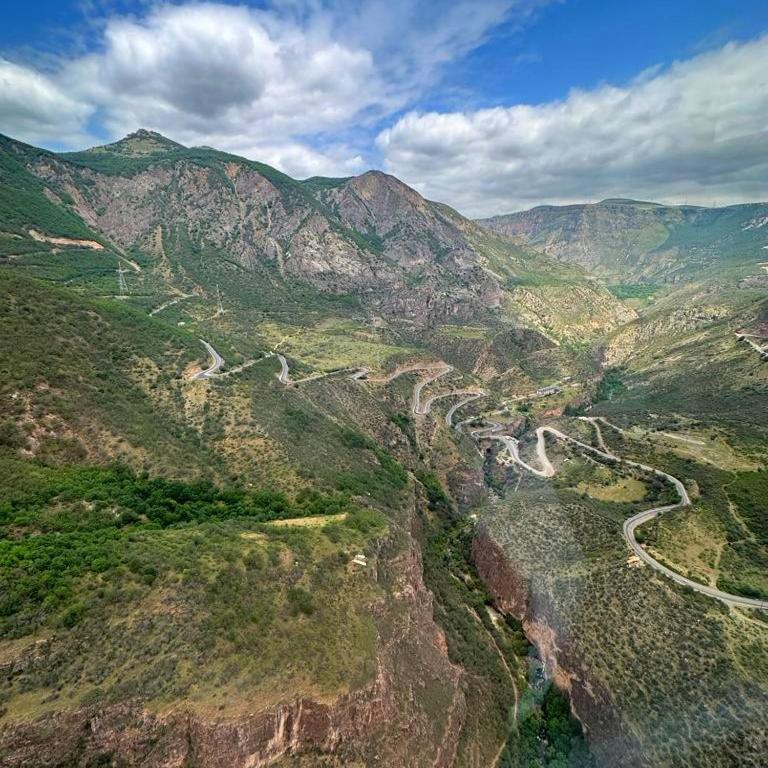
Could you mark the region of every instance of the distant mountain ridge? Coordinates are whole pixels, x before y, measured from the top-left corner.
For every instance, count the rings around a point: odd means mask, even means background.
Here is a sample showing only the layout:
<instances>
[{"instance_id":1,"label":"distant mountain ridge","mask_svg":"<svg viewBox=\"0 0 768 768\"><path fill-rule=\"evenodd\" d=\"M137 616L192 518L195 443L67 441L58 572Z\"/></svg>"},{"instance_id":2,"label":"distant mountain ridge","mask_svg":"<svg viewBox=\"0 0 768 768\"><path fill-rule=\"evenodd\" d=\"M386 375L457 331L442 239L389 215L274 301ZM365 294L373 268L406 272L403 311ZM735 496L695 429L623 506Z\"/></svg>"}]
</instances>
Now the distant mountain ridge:
<instances>
[{"instance_id":1,"label":"distant mountain ridge","mask_svg":"<svg viewBox=\"0 0 768 768\"><path fill-rule=\"evenodd\" d=\"M704 268L727 262L755 260L768 244L768 203L741 204L720 208L692 206L669 206L651 202L608 198L598 203L561 206L541 206L525 211L478 220L478 224L490 230L512 237L515 241L537 249L565 263L576 264L599 276L614 280L677 282L691 277Z\"/></svg>"}]
</instances>

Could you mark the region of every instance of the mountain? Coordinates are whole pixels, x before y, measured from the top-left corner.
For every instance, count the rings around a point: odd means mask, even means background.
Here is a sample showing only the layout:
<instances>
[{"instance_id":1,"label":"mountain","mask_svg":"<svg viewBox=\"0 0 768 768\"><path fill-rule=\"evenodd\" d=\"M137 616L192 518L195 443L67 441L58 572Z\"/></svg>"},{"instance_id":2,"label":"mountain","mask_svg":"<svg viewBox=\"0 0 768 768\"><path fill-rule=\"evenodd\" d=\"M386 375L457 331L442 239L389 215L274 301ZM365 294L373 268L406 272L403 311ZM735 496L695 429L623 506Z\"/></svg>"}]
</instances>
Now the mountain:
<instances>
[{"instance_id":1,"label":"mountain","mask_svg":"<svg viewBox=\"0 0 768 768\"><path fill-rule=\"evenodd\" d=\"M635 314L583 273L492 234L382 173L298 182L264 165L203 148L192 150L143 130L107 147L61 156L7 139L0 140L0 402L0 668L7 683L0 694L0 762L17 767L114 764L234 766L376 764L387 766L490 763L511 735L510 716L530 650L515 619L489 627L485 593L464 545L471 523L453 497L470 500L482 492L475 448L440 452L447 463L431 466L432 440L451 442L452 431L437 403L426 422L412 412L420 366L451 360L433 391L440 396L508 378L512 349L526 390L578 363L591 371L597 361L582 345ZM583 736L560 693L546 699L560 714L551 738L584 750ZM219 375L201 378L208 356L203 338L224 358ZM363 366L371 371L371 381L347 375Z\"/></svg>"},{"instance_id":2,"label":"mountain","mask_svg":"<svg viewBox=\"0 0 768 768\"><path fill-rule=\"evenodd\" d=\"M551 284L580 284L583 302L594 300L596 324L614 327L627 313L610 295L577 270L563 268L542 255L501 238L495 238L445 205L430 202L395 178L376 171L345 179L313 178L301 183L265 165L207 148L186 148L153 132L141 130L111 145L59 156L5 138L0 141L0 194L5 194L15 214L5 228L28 242L31 228L45 237L92 238L118 254L143 261L161 282L183 281L194 268L222 269L224 264L246 274L261 302L270 297L279 302L299 283L324 296L347 296L369 313L423 325L447 320L492 322L520 314L532 315L529 305L546 301L544 276L551 276ZM36 197L19 206L12 189L23 186ZM516 305L514 291L533 274L538 277ZM147 276L143 276L141 290L150 290ZM238 279L232 290L247 290Z\"/></svg>"},{"instance_id":3,"label":"mountain","mask_svg":"<svg viewBox=\"0 0 768 768\"><path fill-rule=\"evenodd\" d=\"M666 206L655 203L620 199L608 199L598 203L561 206L542 206L526 211L479 220L479 224L491 230L510 236L518 243L529 245L565 263L580 265L592 273L618 283L643 282L675 283L692 279L704 268L759 259L768 247L768 202L715 208L688 206Z\"/></svg>"},{"instance_id":4,"label":"mountain","mask_svg":"<svg viewBox=\"0 0 768 768\"><path fill-rule=\"evenodd\" d=\"M263 164L206 148L188 148L151 131L138 131L111 145L63 155L0 138L0 663L0 764L15 768L78 766L337 768L342 765L536 768L694 768L764 763L768 643L760 601L768 595L765 467L768 463L767 281L760 207L725 209L719 225L649 203L610 200L600 205L600 260L584 265L468 220L383 173L297 181ZM663 506L665 513L638 527L636 543L655 566L628 550L625 522ZM643 269L623 268L628 230ZM679 492L667 477L679 478L691 504L676 504ZM712 588L728 594L737 604L711 597ZM679 244L659 255L659 238Z\"/></svg>"}]
</instances>

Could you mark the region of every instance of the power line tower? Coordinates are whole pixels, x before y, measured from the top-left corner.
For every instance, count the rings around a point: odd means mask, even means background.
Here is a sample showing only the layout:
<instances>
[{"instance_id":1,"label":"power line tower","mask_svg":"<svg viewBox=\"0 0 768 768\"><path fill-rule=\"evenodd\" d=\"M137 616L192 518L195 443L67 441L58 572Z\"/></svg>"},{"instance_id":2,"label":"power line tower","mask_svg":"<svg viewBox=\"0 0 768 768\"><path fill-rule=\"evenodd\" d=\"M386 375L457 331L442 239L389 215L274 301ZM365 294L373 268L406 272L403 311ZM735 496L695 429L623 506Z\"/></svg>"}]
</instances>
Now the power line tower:
<instances>
[{"instance_id":1,"label":"power line tower","mask_svg":"<svg viewBox=\"0 0 768 768\"><path fill-rule=\"evenodd\" d=\"M222 304L220 288L219 289L219 285L217 282L217 294L218 310L217 314L222 314L224 313L224 309Z\"/></svg>"},{"instance_id":2,"label":"power line tower","mask_svg":"<svg viewBox=\"0 0 768 768\"><path fill-rule=\"evenodd\" d=\"M123 299L127 294L127 282L125 278L125 272L128 272L123 266L121 262L119 262L117 271L118 273L118 296Z\"/></svg>"}]
</instances>

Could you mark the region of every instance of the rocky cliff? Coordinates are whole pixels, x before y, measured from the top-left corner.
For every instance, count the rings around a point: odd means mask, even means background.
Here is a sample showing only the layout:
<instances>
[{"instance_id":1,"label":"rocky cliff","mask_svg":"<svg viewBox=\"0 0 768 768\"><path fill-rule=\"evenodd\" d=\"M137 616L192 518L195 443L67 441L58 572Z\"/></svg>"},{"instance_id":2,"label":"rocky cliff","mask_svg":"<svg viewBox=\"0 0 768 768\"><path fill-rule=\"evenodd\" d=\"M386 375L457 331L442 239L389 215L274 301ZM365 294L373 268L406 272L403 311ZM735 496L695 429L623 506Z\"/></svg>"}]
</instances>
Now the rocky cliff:
<instances>
[{"instance_id":1,"label":"rocky cliff","mask_svg":"<svg viewBox=\"0 0 768 768\"><path fill-rule=\"evenodd\" d=\"M5 139L0 146L44 185L44 193L51 203L76 214L89 228L109 239L119 251L135 249L162 259L225 259L260 275L265 282L303 282L324 293L366 295L366 304L381 313L402 315L421 322L433 318L472 317L497 311L503 292L497 280L484 269L485 258L470 239L478 227L444 206L431 203L394 178L374 171L349 179L296 181L270 167L206 148L188 149L149 131L140 131L115 144L69 155L48 153Z\"/></svg>"},{"instance_id":2,"label":"rocky cliff","mask_svg":"<svg viewBox=\"0 0 768 768\"><path fill-rule=\"evenodd\" d=\"M211 289L199 282L222 268L244 271L239 299L246 305L271 292L296 294L303 286L330 296L353 297L365 312L422 326L450 320L493 323L524 316L532 324L547 324L530 305L540 300L556 315L561 297L548 294L548 287L566 282L581 289L580 305L591 309L591 326L612 328L623 321L623 309L611 294L574 268L566 272L546 256L489 233L447 206L427 200L396 178L374 170L353 178L295 180L266 165L207 148L187 148L143 129L116 143L78 153L54 154L0 136L0 194L15 208L5 230L16 239L30 240L32 231L43 237L91 238L115 257L140 261L146 268L137 278L141 291L163 293L184 283L186 291ZM563 317L572 314L570 306L562 306ZM28 197L21 202L17 192L23 188ZM0 242L0 258L7 251Z\"/></svg>"},{"instance_id":3,"label":"rocky cliff","mask_svg":"<svg viewBox=\"0 0 768 768\"><path fill-rule=\"evenodd\" d=\"M453 765L465 712L460 669L449 662L443 634L432 618L432 596L423 583L420 551L410 532L399 529L381 545L378 579L386 588L386 598L372 607L379 633L375 676L370 683L328 702L301 695L267 708L251 708L247 691L242 692L241 715L222 717L177 702L168 708L149 707L140 699L62 710L28 722L3 722L0 726L0 762L9 768L110 765L158 768L262 768L285 758L312 756L314 764L352 764L357 761L395 768L405 765L447 768ZM4 676L12 676L42 650L37 645L2 669Z\"/></svg>"},{"instance_id":4,"label":"rocky cliff","mask_svg":"<svg viewBox=\"0 0 768 768\"><path fill-rule=\"evenodd\" d=\"M479 220L482 226L534 247L561 261L581 265L592 273L623 283L634 281L653 281L672 282L693 279L702 268L728 261L760 257L760 251L768 242L768 204L749 204L718 208L687 206L666 206L654 203L612 198L598 203L561 206L541 206L530 210Z\"/></svg>"},{"instance_id":5,"label":"rocky cliff","mask_svg":"<svg viewBox=\"0 0 768 768\"><path fill-rule=\"evenodd\" d=\"M481 526L477 531L472 547L472 554L478 573L493 597L496 607L503 613L513 616L522 622L526 636L535 646L543 664L547 678L569 697L572 710L583 726L591 748L597 757L601 766L643 768L642 750L615 715L615 707L609 693L575 655L569 646L567 635L559 625L545 592L533 589L527 577L517 569L485 527Z\"/></svg>"}]
</instances>

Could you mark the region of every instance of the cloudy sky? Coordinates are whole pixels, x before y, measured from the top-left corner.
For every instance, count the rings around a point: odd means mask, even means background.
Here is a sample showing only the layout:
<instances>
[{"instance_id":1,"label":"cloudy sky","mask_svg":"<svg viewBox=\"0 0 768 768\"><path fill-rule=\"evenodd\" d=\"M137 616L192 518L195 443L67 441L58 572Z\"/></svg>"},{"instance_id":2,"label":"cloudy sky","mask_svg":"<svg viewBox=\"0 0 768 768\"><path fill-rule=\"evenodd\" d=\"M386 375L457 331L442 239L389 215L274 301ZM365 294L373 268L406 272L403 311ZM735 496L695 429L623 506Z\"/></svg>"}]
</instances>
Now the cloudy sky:
<instances>
[{"instance_id":1,"label":"cloudy sky","mask_svg":"<svg viewBox=\"0 0 768 768\"><path fill-rule=\"evenodd\" d=\"M189 145L205 144L273 164L294 176L349 175L373 166L394 173L427 196L451 204L467 215L488 215L549 203L597 200L615 196L706 204L768 199L768 4L763 0L276 0L260 2L156 3L149 0L40 0L16 6L0 28L0 133L57 150L82 148L116 139L142 126Z\"/></svg>"}]
</instances>

